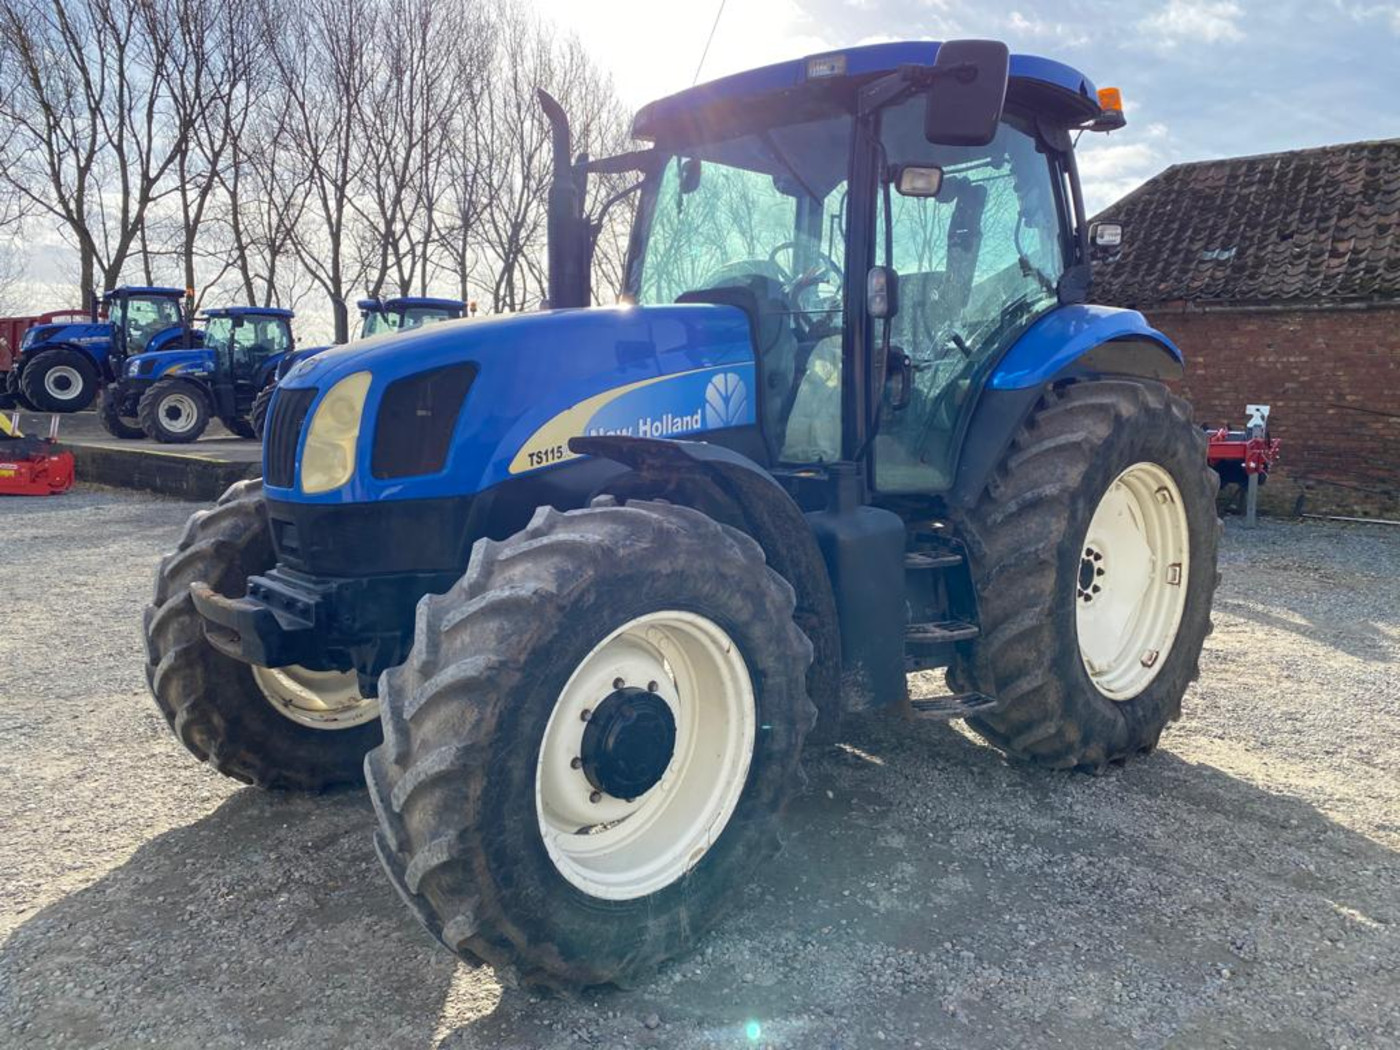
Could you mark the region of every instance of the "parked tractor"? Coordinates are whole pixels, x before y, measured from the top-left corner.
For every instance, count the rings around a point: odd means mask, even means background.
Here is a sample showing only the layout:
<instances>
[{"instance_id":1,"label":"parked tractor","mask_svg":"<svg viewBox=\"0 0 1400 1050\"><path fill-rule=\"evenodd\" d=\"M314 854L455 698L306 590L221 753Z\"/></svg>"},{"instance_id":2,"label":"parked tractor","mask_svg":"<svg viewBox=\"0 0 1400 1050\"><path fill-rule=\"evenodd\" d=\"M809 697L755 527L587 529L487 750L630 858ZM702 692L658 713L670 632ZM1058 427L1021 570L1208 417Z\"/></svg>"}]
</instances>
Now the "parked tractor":
<instances>
[{"instance_id":1,"label":"parked tractor","mask_svg":"<svg viewBox=\"0 0 1400 1050\"><path fill-rule=\"evenodd\" d=\"M0 318L0 411L21 407L33 412L34 408L17 389L12 389L10 380L24 335L32 328L60 323L83 322L89 316L88 311L81 309L51 311L37 315L15 316Z\"/></svg>"},{"instance_id":2,"label":"parked tractor","mask_svg":"<svg viewBox=\"0 0 1400 1050\"><path fill-rule=\"evenodd\" d=\"M373 297L360 300L357 305L361 312L362 321L359 338L364 339L379 335L411 330L463 316L466 304L459 300L404 296L385 299ZM300 350L286 356L280 361L272 382L257 395L250 417L254 436L261 438L269 405L277 382L297 363L328 350L332 346L318 346Z\"/></svg>"},{"instance_id":3,"label":"parked tractor","mask_svg":"<svg viewBox=\"0 0 1400 1050\"><path fill-rule=\"evenodd\" d=\"M13 369L8 374L8 392L22 399L29 409L46 412L78 412L90 406L102 386L120 379L126 358L142 353L199 346L199 333L187 324L182 302L186 295L182 289L158 287L122 287L106 292L101 301L107 312L106 320L100 319L96 302L88 319L32 326L24 334Z\"/></svg>"},{"instance_id":4,"label":"parked tractor","mask_svg":"<svg viewBox=\"0 0 1400 1050\"><path fill-rule=\"evenodd\" d=\"M154 351L127 358L123 379L105 389L100 408L101 421L108 432L120 438L148 437L164 443L189 443L201 437L212 418L218 418L228 430L243 438L255 437L251 416L257 395L273 385L279 363L294 351L291 310L268 307L241 306L206 310L204 316L203 344L200 348Z\"/></svg>"},{"instance_id":5,"label":"parked tractor","mask_svg":"<svg viewBox=\"0 0 1400 1050\"><path fill-rule=\"evenodd\" d=\"M1187 406L1162 384L1182 371L1181 352L1138 313L1088 304L1090 241L1073 149L1075 133L1122 126L1122 114L1078 70L986 41L868 45L738 74L646 105L632 129L649 146L616 158L571 158L569 124L555 100L541 96L553 130L555 176L549 197L549 311L421 330L325 352L285 377L269 407L262 480L241 483L192 521L161 569L145 622L150 687L176 734L195 755L248 784L312 790L368 779L382 864L414 915L448 949L534 984L570 987L637 980L698 942L773 854L809 733L836 734L842 714L895 707L921 720L959 719L1015 760L1091 771L1153 750L1196 674L1216 583L1216 481ZM640 185L623 306L586 310L596 218L582 214L589 174L629 175ZM905 672L945 667L950 694L909 701Z\"/></svg>"}]
</instances>

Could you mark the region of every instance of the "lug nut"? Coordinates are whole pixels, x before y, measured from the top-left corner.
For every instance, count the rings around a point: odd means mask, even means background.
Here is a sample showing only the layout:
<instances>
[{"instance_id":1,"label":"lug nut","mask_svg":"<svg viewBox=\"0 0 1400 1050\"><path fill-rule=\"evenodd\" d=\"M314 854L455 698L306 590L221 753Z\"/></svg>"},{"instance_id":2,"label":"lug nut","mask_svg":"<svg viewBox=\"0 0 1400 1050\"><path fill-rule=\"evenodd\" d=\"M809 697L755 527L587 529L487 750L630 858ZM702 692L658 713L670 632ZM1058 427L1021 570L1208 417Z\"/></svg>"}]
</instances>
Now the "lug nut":
<instances>
[{"instance_id":1,"label":"lug nut","mask_svg":"<svg viewBox=\"0 0 1400 1050\"><path fill-rule=\"evenodd\" d=\"M625 680L621 677L616 677L613 682L613 687L615 690L619 690L625 687Z\"/></svg>"},{"instance_id":2,"label":"lug nut","mask_svg":"<svg viewBox=\"0 0 1400 1050\"><path fill-rule=\"evenodd\" d=\"M647 691L650 693L655 693L658 691L659 685L657 681L650 681L647 686Z\"/></svg>"},{"instance_id":3,"label":"lug nut","mask_svg":"<svg viewBox=\"0 0 1400 1050\"><path fill-rule=\"evenodd\" d=\"M602 798L602 793L596 790L591 792L589 798L590 802L596 804L600 802Z\"/></svg>"},{"instance_id":4,"label":"lug nut","mask_svg":"<svg viewBox=\"0 0 1400 1050\"><path fill-rule=\"evenodd\" d=\"M580 716L582 722L586 722L590 721L592 713L591 709L583 709Z\"/></svg>"},{"instance_id":5,"label":"lug nut","mask_svg":"<svg viewBox=\"0 0 1400 1050\"><path fill-rule=\"evenodd\" d=\"M575 770L580 769L583 763L581 757L573 757L570 763L571 769Z\"/></svg>"}]
</instances>

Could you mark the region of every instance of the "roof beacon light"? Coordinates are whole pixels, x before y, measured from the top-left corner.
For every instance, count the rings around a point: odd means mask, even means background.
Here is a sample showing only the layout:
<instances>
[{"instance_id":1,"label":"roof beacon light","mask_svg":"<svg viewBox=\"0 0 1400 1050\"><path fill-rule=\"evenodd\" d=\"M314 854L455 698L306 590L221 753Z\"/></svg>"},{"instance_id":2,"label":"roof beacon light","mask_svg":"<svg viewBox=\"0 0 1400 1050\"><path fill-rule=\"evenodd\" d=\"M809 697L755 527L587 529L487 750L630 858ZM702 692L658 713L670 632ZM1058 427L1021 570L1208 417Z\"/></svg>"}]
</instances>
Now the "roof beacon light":
<instances>
[{"instance_id":1,"label":"roof beacon light","mask_svg":"<svg viewBox=\"0 0 1400 1050\"><path fill-rule=\"evenodd\" d=\"M1111 131L1125 127L1126 121L1124 114L1121 90L1115 87L1098 88L1097 97L1101 113L1090 126L1091 130L1100 131Z\"/></svg>"},{"instance_id":2,"label":"roof beacon light","mask_svg":"<svg viewBox=\"0 0 1400 1050\"><path fill-rule=\"evenodd\" d=\"M847 68L847 60L845 54L832 54L812 57L807 60L806 69L807 80L844 76Z\"/></svg>"}]
</instances>

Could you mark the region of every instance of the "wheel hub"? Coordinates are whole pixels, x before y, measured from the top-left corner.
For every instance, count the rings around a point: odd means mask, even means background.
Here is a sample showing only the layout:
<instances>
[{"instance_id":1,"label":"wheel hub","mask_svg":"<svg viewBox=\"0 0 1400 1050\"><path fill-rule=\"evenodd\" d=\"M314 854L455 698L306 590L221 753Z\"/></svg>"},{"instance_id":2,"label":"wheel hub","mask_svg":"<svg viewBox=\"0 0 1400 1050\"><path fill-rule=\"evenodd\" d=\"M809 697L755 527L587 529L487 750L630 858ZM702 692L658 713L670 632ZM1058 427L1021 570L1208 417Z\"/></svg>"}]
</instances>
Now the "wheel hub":
<instances>
[{"instance_id":1,"label":"wheel hub","mask_svg":"<svg viewBox=\"0 0 1400 1050\"><path fill-rule=\"evenodd\" d=\"M583 735L581 752L582 768L589 782L600 791L630 801L644 794L659 781L669 765L675 750L676 732L675 718L667 702L654 692L626 685L610 693L591 714Z\"/></svg>"},{"instance_id":2,"label":"wheel hub","mask_svg":"<svg viewBox=\"0 0 1400 1050\"><path fill-rule=\"evenodd\" d=\"M1090 545L1085 547L1081 560L1078 580L1077 597L1084 603L1090 603L1102 590L1100 578L1107 576L1102 552Z\"/></svg>"}]
</instances>

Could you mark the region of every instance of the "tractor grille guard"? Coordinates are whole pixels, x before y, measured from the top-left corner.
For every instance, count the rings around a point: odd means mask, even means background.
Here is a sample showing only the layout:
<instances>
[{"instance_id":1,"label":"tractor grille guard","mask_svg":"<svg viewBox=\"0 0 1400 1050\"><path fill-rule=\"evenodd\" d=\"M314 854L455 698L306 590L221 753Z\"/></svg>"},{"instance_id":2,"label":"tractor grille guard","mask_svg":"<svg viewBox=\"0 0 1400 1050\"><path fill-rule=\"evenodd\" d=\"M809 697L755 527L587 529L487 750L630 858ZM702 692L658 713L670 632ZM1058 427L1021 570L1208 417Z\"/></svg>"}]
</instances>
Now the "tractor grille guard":
<instances>
[{"instance_id":1,"label":"tractor grille guard","mask_svg":"<svg viewBox=\"0 0 1400 1050\"><path fill-rule=\"evenodd\" d=\"M281 488L290 488L296 480L296 457L301 431L310 408L318 393L316 388L301 389L279 389L272 401L266 426L264 449L266 481L269 485Z\"/></svg>"}]
</instances>

